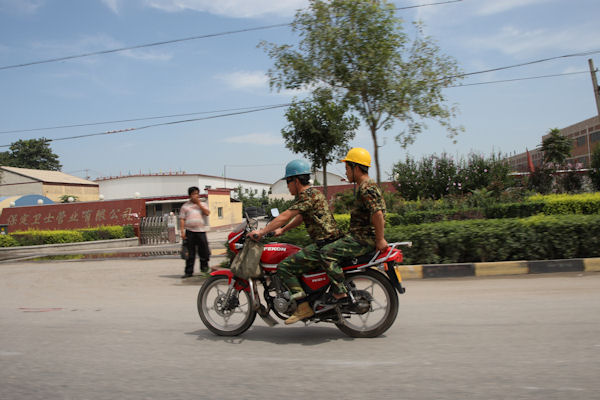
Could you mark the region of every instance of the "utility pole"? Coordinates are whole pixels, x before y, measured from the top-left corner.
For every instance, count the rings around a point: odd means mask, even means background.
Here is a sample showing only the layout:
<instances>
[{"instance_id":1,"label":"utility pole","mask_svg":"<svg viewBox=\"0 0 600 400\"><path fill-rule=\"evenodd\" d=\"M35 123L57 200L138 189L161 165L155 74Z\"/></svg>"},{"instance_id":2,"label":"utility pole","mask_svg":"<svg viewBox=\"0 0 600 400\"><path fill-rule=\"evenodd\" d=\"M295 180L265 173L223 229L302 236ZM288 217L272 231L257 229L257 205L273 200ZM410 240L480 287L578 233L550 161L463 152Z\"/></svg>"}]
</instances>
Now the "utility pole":
<instances>
[{"instance_id":1,"label":"utility pole","mask_svg":"<svg viewBox=\"0 0 600 400\"><path fill-rule=\"evenodd\" d=\"M599 117L600 115L600 86L598 86L598 84L596 76L596 70L594 67L593 61L592 59L588 59L589 66L594 90L594 94L598 112Z\"/></svg>"},{"instance_id":2,"label":"utility pole","mask_svg":"<svg viewBox=\"0 0 600 400\"><path fill-rule=\"evenodd\" d=\"M599 118L600 118L600 86L598 84L596 74L596 70L594 67L593 60L588 58L588 62L590 70L593 86L595 99ZM588 168L591 168L591 147L590 138L591 134L589 131L587 134L588 159Z\"/></svg>"}]
</instances>

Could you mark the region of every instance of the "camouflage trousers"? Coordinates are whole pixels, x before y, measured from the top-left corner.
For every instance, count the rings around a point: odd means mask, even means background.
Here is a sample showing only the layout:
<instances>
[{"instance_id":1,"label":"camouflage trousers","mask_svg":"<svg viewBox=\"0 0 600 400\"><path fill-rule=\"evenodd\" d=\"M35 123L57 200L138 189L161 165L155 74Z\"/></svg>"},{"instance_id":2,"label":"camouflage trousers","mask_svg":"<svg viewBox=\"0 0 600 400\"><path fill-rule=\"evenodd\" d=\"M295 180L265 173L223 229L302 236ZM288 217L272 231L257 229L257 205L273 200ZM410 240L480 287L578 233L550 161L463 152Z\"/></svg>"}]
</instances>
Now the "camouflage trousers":
<instances>
[{"instance_id":1,"label":"camouflage trousers","mask_svg":"<svg viewBox=\"0 0 600 400\"><path fill-rule=\"evenodd\" d=\"M374 243L372 244L359 241L349 235L331 243L326 245L321 248L321 255L322 259L325 264L325 269L334 271L338 270L342 271L340 260L342 260L357 257L373 252L375 249ZM342 293L347 291L345 287L343 291L339 291L336 293Z\"/></svg>"},{"instance_id":2,"label":"camouflage trousers","mask_svg":"<svg viewBox=\"0 0 600 400\"><path fill-rule=\"evenodd\" d=\"M281 278L290 290L292 295L304 292L298 277L303 274L313 271L325 270L333 286L334 291L338 293L343 293L347 291L344 284L344 275L342 269L337 264L337 268L327 268L322 258L321 250L315 243L307 246L298 252L282 261L277 268L277 273Z\"/></svg>"}]
</instances>

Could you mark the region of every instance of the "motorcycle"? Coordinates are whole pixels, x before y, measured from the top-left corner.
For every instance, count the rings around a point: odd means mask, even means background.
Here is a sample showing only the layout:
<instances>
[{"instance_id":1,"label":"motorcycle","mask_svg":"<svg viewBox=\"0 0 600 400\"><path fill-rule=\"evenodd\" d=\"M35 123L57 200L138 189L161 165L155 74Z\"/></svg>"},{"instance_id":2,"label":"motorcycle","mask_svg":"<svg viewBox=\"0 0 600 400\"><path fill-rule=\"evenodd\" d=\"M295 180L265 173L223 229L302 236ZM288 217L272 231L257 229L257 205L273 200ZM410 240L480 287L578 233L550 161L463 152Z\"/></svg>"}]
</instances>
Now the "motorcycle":
<instances>
[{"instance_id":1,"label":"motorcycle","mask_svg":"<svg viewBox=\"0 0 600 400\"><path fill-rule=\"evenodd\" d=\"M398 295L405 293L400 272L394 264L402 262L403 256L399 246L412 246L411 242L389 243L388 249L382 252L376 252L342 262L342 268L346 277L345 283L349 291L346 300L332 305L324 301L331 285L325 271L316 271L302 275L300 281L315 315L304 321L306 325L322 322L333 323L344 333L351 337L362 338L377 337L391 327L397 316L399 304ZM258 315L271 327L278 323L272 316L271 312L280 319L286 320L296 309L296 303L285 284L276 273L278 263L302 249L292 244L271 242L264 245L260 261L262 273L259 278L243 279L236 276L228 269L214 271L201 287L197 300L199 316L206 327L215 334L223 336L237 336L249 329ZM233 254L237 254L249 238L248 233L255 229L258 223L247 216L245 221L228 235L228 247ZM262 300L258 292L259 283L263 287Z\"/></svg>"}]
</instances>

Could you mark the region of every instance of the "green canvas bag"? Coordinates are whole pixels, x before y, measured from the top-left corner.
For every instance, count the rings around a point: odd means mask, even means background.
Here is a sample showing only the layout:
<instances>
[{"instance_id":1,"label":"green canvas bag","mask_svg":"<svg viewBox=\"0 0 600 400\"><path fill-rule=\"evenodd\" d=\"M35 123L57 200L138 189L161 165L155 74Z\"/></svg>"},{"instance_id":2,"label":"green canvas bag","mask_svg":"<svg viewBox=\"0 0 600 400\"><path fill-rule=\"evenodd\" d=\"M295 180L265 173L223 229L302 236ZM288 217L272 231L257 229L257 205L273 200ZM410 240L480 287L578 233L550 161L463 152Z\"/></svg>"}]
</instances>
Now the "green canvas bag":
<instances>
[{"instance_id":1,"label":"green canvas bag","mask_svg":"<svg viewBox=\"0 0 600 400\"><path fill-rule=\"evenodd\" d=\"M255 240L247 239L244 244L244 246L240 252L235 256L231 264L231 270L235 276L244 279L256 278L262 275L262 271L259 264L263 249L263 245Z\"/></svg>"}]
</instances>

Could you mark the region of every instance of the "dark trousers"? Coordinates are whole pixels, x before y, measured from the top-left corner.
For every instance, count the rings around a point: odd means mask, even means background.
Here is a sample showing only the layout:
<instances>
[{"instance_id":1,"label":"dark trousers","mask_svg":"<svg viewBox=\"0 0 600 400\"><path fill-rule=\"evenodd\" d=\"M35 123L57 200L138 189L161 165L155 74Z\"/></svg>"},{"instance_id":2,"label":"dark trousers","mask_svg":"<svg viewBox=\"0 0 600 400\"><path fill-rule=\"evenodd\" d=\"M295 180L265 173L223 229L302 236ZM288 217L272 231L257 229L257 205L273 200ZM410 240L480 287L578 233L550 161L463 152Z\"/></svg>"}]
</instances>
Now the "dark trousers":
<instances>
[{"instance_id":1,"label":"dark trousers","mask_svg":"<svg viewBox=\"0 0 600 400\"><path fill-rule=\"evenodd\" d=\"M205 232L197 232L186 230L186 235L188 252L188 256L185 267L185 274L193 274L196 252L200 260L200 265L201 271L206 272L209 270L209 265L210 251L206 234Z\"/></svg>"}]
</instances>

